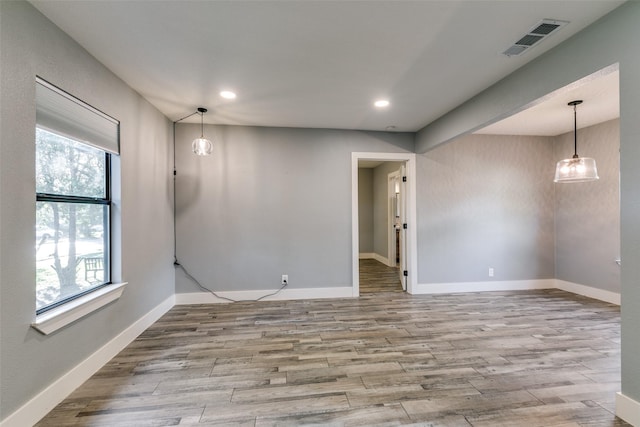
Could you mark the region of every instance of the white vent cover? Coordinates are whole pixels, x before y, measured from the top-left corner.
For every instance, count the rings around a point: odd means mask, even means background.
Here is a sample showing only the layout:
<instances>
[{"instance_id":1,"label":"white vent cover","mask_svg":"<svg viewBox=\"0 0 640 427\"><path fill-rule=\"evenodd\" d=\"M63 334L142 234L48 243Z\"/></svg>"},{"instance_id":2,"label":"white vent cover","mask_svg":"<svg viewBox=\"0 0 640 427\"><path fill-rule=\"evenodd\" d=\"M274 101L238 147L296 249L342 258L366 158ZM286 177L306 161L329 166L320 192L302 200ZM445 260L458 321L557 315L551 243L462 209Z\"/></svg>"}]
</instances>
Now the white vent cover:
<instances>
[{"instance_id":1,"label":"white vent cover","mask_svg":"<svg viewBox=\"0 0 640 427\"><path fill-rule=\"evenodd\" d=\"M528 49L559 29L570 22L566 21L556 20L550 19L544 19L534 26L516 42L501 53L509 57L513 56L517 56L527 51Z\"/></svg>"}]
</instances>

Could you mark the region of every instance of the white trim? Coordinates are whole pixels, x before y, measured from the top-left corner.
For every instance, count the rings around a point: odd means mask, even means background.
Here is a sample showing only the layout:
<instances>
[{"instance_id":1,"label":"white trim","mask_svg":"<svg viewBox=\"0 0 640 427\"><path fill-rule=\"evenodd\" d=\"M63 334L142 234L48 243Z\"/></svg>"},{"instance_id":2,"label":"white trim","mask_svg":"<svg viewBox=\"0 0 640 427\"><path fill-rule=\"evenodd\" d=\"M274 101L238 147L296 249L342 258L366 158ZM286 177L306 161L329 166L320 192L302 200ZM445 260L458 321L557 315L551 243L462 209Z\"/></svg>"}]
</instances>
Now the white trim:
<instances>
[{"instance_id":1,"label":"white trim","mask_svg":"<svg viewBox=\"0 0 640 427\"><path fill-rule=\"evenodd\" d=\"M261 299L264 301L276 301L306 299L341 298L348 298L353 296L351 286L344 286L340 287L306 288L291 289L289 288L283 290L277 294ZM224 299L215 297L213 294L206 292L198 292L194 293L180 293L175 295L175 305L222 303L229 303ZM265 295L275 292L277 290L253 290L251 291L224 291L216 292L217 295L237 301L253 301Z\"/></svg>"},{"instance_id":2,"label":"white trim","mask_svg":"<svg viewBox=\"0 0 640 427\"><path fill-rule=\"evenodd\" d=\"M379 254L375 253L359 253L359 259L373 259L386 265L390 267L395 267L395 265L387 258Z\"/></svg>"},{"instance_id":3,"label":"white trim","mask_svg":"<svg viewBox=\"0 0 640 427\"><path fill-rule=\"evenodd\" d=\"M630 424L634 426L640 426L640 402L636 401L625 395L620 392L616 392L615 411L615 415Z\"/></svg>"},{"instance_id":4,"label":"white trim","mask_svg":"<svg viewBox=\"0 0 640 427\"><path fill-rule=\"evenodd\" d=\"M406 162L406 173L407 179L406 188L407 197L406 204L407 210L406 221L408 225L407 236L407 272L408 270L407 292L414 293L413 288L417 286L417 230L416 175L416 153L382 153L352 152L352 270L352 296L359 297L359 270L358 266L359 254L358 209L358 160L376 160Z\"/></svg>"},{"instance_id":5,"label":"white trim","mask_svg":"<svg viewBox=\"0 0 640 427\"><path fill-rule=\"evenodd\" d=\"M352 297L359 297L359 229L358 225L359 221L358 217L359 213L358 182L358 159L353 152L352 155L352 177L351 181L352 185L352 263Z\"/></svg>"},{"instance_id":6,"label":"white trim","mask_svg":"<svg viewBox=\"0 0 640 427\"><path fill-rule=\"evenodd\" d=\"M77 365L1 422L0 427L20 427L34 425L78 387L88 379L128 345L144 331L174 306L175 299L172 295L95 352Z\"/></svg>"},{"instance_id":7,"label":"white trim","mask_svg":"<svg viewBox=\"0 0 640 427\"><path fill-rule=\"evenodd\" d=\"M539 280L496 281L476 282L463 282L441 283L418 284L411 293L414 294L429 294L452 293L480 292L495 291L525 290L546 289L551 289L555 288L555 279L541 279Z\"/></svg>"},{"instance_id":8,"label":"white trim","mask_svg":"<svg viewBox=\"0 0 640 427\"><path fill-rule=\"evenodd\" d=\"M558 289L615 304L615 299L619 299L619 295L608 291L603 291L582 285L573 284L555 279L539 279L533 280L498 281L437 283L421 284L415 285L413 294L433 294L525 290L548 289ZM283 289L280 293L263 299L272 301L281 300L335 298L353 297L350 286L332 287L297 289ZM176 294L176 305L193 304L223 303L228 301L218 298L206 292ZM262 296L277 291L275 290L255 290L253 291L225 291L215 292L220 296L236 300L254 300ZM379 254L367 253L359 254L370 259L382 258Z\"/></svg>"},{"instance_id":9,"label":"white trim","mask_svg":"<svg viewBox=\"0 0 640 427\"><path fill-rule=\"evenodd\" d=\"M387 266L391 267L395 267L396 266L391 263L390 259L376 253L374 253L374 259L379 262L384 264Z\"/></svg>"},{"instance_id":10,"label":"white trim","mask_svg":"<svg viewBox=\"0 0 640 427\"><path fill-rule=\"evenodd\" d=\"M474 282L462 282L440 283L418 284L415 290L412 294L428 294L451 293L474 292L499 291L520 290L549 289L558 289L606 302L613 304L620 305L620 294L587 286L556 279L541 279L538 280L496 281Z\"/></svg>"},{"instance_id":11,"label":"white trim","mask_svg":"<svg viewBox=\"0 0 640 427\"><path fill-rule=\"evenodd\" d=\"M127 283L128 282L108 285L87 294L83 296L61 305L36 316L35 321L30 325L43 334L48 335L66 326L99 309L117 299L121 296Z\"/></svg>"},{"instance_id":12,"label":"white trim","mask_svg":"<svg viewBox=\"0 0 640 427\"><path fill-rule=\"evenodd\" d=\"M556 288L569 292L617 305L621 305L621 294L588 286L556 279Z\"/></svg>"}]
</instances>

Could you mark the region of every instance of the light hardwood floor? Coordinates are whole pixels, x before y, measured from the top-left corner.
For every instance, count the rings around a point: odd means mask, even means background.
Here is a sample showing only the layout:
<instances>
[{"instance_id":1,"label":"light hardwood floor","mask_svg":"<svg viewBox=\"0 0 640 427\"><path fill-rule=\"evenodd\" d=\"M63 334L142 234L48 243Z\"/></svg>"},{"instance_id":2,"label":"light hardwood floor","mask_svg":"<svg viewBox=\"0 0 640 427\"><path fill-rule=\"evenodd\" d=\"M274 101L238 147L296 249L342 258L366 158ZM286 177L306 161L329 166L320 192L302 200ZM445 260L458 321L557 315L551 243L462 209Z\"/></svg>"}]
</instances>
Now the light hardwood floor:
<instances>
[{"instance_id":1,"label":"light hardwood floor","mask_svg":"<svg viewBox=\"0 0 640 427\"><path fill-rule=\"evenodd\" d=\"M403 292L402 286L400 281L398 268L389 267L379 261L372 259L361 259L359 262L359 279L360 293L363 294L375 292Z\"/></svg>"},{"instance_id":2,"label":"light hardwood floor","mask_svg":"<svg viewBox=\"0 0 640 427\"><path fill-rule=\"evenodd\" d=\"M38 426L324 426L381 425L513 427L626 426L614 416L614 393L620 390L619 329L619 307L556 290L414 296L397 292L372 293L355 299L341 299L176 306L42 420Z\"/></svg>"}]
</instances>

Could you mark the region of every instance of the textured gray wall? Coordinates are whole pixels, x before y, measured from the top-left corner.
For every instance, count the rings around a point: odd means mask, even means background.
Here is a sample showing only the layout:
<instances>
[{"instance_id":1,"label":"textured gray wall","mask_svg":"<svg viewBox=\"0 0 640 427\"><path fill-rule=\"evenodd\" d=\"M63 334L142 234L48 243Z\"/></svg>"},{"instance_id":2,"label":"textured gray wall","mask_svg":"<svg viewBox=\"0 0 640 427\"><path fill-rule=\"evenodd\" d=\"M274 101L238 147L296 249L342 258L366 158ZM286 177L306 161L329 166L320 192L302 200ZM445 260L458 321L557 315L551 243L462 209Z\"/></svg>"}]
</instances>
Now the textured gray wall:
<instances>
[{"instance_id":1,"label":"textured gray wall","mask_svg":"<svg viewBox=\"0 0 640 427\"><path fill-rule=\"evenodd\" d=\"M614 262L620 255L619 154L619 120L613 120L602 124L578 130L578 155L595 158L600 178L598 181L585 183L556 184L556 278L567 281L619 293L620 289L620 267ZM553 153L557 160L572 157L574 142L573 131L557 138Z\"/></svg>"},{"instance_id":2,"label":"textured gray wall","mask_svg":"<svg viewBox=\"0 0 640 427\"><path fill-rule=\"evenodd\" d=\"M214 155L205 158L193 156L190 150L191 141L200 135L200 126L180 123L177 127L177 202L178 256L182 264L204 285L214 290L254 290L279 288L281 274L289 274L289 288L352 286L351 197L351 152L411 152L413 148L413 134L332 130L230 126L205 126L205 135L214 139ZM175 286L178 293L201 291L177 272Z\"/></svg>"},{"instance_id":3,"label":"textured gray wall","mask_svg":"<svg viewBox=\"0 0 640 427\"><path fill-rule=\"evenodd\" d=\"M373 222L373 168L360 168L358 171L358 194L359 202L358 206L359 236L359 253L374 253L373 240L374 233Z\"/></svg>"},{"instance_id":4,"label":"textured gray wall","mask_svg":"<svg viewBox=\"0 0 640 427\"><path fill-rule=\"evenodd\" d=\"M554 277L553 173L554 169L553 144L551 138L513 136L469 135L418 156L417 168L418 178L418 283L440 283L500 280L546 279ZM494 278L488 276L489 267L494 268Z\"/></svg>"},{"instance_id":5,"label":"textured gray wall","mask_svg":"<svg viewBox=\"0 0 640 427\"><path fill-rule=\"evenodd\" d=\"M621 269L622 329L622 393L631 398L640 401L640 336L640 285L640 214L640 168L636 167L640 159L640 88L640 51L635 47L640 37L640 2L627 2L583 31L518 70L420 131L416 137L416 148L418 153L422 153L464 133L498 120L556 90L614 64L620 64L620 145L621 248L623 264Z\"/></svg>"},{"instance_id":6,"label":"textured gray wall","mask_svg":"<svg viewBox=\"0 0 640 427\"><path fill-rule=\"evenodd\" d=\"M373 176L374 206L374 252L388 259L388 219L389 215L388 194L388 174L396 171L400 169L402 162L385 162L374 169Z\"/></svg>"},{"instance_id":7,"label":"textured gray wall","mask_svg":"<svg viewBox=\"0 0 640 427\"><path fill-rule=\"evenodd\" d=\"M6 417L174 293L174 269L172 265L171 151L170 124L168 120L26 2L0 1L0 63L1 69L0 94L0 234L0 419ZM130 282L119 300L49 336L43 336L29 326L35 319L35 257L33 234L35 219L35 82L36 74L121 121L122 181L120 212L122 221L122 252L115 276Z\"/></svg>"}]
</instances>

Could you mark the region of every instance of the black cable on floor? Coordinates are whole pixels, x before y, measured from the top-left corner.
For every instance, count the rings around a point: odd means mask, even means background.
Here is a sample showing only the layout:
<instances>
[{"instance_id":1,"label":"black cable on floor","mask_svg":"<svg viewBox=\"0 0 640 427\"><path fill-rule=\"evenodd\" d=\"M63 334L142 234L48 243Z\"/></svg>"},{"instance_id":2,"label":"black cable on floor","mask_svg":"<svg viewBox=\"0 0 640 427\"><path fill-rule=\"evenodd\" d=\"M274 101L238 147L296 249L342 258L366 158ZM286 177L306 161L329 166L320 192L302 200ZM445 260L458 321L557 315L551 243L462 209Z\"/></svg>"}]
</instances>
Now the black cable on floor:
<instances>
[{"instance_id":1,"label":"black cable on floor","mask_svg":"<svg viewBox=\"0 0 640 427\"><path fill-rule=\"evenodd\" d=\"M201 289L205 291L210 293L216 297L230 302L255 302L260 301L267 297L275 295L282 291L287 285L286 283L282 285L279 289L271 293L262 296L256 299L239 300L235 300L230 298L219 295L214 291L204 286L194 277L187 271L185 267L176 260L174 263L174 266L181 269L187 277L197 285Z\"/></svg>"}]
</instances>

